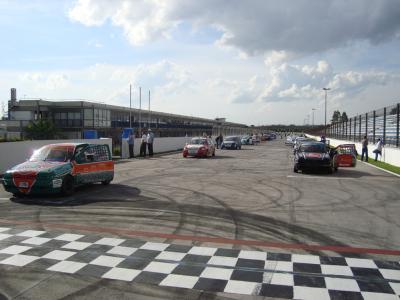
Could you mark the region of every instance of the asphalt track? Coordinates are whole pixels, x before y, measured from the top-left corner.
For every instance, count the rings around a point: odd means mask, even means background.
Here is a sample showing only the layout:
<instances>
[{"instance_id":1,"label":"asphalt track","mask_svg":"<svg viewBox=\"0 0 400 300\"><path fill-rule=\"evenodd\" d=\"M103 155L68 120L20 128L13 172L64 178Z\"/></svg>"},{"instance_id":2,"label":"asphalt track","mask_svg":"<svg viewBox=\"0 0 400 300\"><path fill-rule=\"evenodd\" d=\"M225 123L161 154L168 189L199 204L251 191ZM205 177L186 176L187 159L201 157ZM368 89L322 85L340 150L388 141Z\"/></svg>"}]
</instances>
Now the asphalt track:
<instances>
[{"instance_id":1,"label":"asphalt track","mask_svg":"<svg viewBox=\"0 0 400 300\"><path fill-rule=\"evenodd\" d=\"M115 237L133 237L142 240L174 244L319 255L338 256L399 261L400 251L399 206L400 194L399 178L364 164L358 164L356 168L340 169L336 174L293 174L291 149L278 140L257 146L246 146L240 151L218 150L215 158L205 159L185 159L179 154L171 154L152 158L128 160L117 163L115 180L110 186L92 185L79 188L72 197L41 197L14 199L0 187L0 226L18 228L86 234L97 234ZM78 275L54 274L41 270L5 268L0 271L0 298L37 299L74 299L78 298L119 299L219 299L246 298L242 295L155 286L139 283L133 284Z\"/></svg>"}]
</instances>

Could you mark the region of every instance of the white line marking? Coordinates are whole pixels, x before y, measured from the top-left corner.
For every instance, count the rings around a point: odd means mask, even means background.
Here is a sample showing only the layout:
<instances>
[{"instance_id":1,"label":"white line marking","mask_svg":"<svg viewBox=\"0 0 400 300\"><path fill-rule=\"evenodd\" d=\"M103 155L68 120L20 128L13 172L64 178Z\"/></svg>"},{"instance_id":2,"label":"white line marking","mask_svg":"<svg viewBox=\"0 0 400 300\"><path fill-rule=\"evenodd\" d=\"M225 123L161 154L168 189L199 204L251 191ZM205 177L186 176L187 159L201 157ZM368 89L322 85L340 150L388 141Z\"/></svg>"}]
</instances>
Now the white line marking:
<instances>
[{"instance_id":1,"label":"white line marking","mask_svg":"<svg viewBox=\"0 0 400 300\"><path fill-rule=\"evenodd\" d=\"M9 200L11 198L0 198L0 200Z\"/></svg>"},{"instance_id":2,"label":"white line marking","mask_svg":"<svg viewBox=\"0 0 400 300\"><path fill-rule=\"evenodd\" d=\"M331 177L315 176L299 175L287 175L287 178L294 178L311 179L332 179L330 180L336 179L334 180L340 179L344 179L341 177ZM357 179L355 178L345 178L348 179Z\"/></svg>"}]
</instances>

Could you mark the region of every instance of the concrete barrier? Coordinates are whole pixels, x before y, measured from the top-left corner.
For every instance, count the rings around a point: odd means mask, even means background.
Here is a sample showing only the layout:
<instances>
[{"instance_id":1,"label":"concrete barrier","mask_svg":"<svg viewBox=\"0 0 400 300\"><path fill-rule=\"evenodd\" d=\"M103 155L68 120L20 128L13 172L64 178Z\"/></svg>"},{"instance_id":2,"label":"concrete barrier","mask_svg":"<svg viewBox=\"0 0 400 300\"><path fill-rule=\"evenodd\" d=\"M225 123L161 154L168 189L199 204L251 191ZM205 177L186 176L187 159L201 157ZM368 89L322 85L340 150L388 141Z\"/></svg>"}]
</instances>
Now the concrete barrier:
<instances>
[{"instance_id":1,"label":"concrete barrier","mask_svg":"<svg viewBox=\"0 0 400 300\"><path fill-rule=\"evenodd\" d=\"M159 153L178 150L184 149L183 148L186 142L190 140L190 137L187 138L183 137L171 137L157 138L157 136L154 140L153 145L153 149L154 153ZM134 147L134 156L138 156L140 152L141 138L135 138ZM127 143L123 143L122 147L126 147L124 151L121 152L125 153L128 153L128 147ZM146 154L148 154L147 148L146 150ZM122 157L125 158L127 157Z\"/></svg>"},{"instance_id":2,"label":"concrete barrier","mask_svg":"<svg viewBox=\"0 0 400 300\"><path fill-rule=\"evenodd\" d=\"M81 143L108 144L111 150L112 140L110 139L92 139L88 140L82 139L72 140L42 140L14 142L8 142L0 143L0 174L2 174L8 169L27 160L32 155L33 151L43 146L48 144L68 142ZM157 153L178 150L183 148L185 144L190 138L180 137L167 137L163 138L155 138L153 143L154 153ZM141 138L135 139L134 147L135 155L139 155L140 145Z\"/></svg>"},{"instance_id":3,"label":"concrete barrier","mask_svg":"<svg viewBox=\"0 0 400 300\"><path fill-rule=\"evenodd\" d=\"M399 166L400 168L400 149L396 148L388 147L383 147L382 152L382 156L378 156L378 160L382 161L395 166ZM355 144L356 146L357 152L361 155L362 151L362 147L361 143L350 141L327 138L327 140L329 140L330 145L335 146L337 146L341 144ZM375 159L375 155L372 151L376 148L374 144L369 144L368 147L368 153L369 159ZM321 138L317 136L307 135L309 137L314 138L318 140Z\"/></svg>"}]
</instances>

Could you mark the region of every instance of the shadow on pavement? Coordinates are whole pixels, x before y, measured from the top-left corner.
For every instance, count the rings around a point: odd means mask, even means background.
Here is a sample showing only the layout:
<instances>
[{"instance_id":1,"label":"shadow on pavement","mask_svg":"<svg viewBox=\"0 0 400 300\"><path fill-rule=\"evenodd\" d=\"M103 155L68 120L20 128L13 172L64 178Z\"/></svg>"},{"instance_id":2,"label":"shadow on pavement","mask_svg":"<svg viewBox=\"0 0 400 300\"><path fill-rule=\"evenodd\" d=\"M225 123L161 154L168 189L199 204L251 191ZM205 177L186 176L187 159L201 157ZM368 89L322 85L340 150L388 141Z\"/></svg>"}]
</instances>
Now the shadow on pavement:
<instances>
[{"instance_id":1,"label":"shadow on pavement","mask_svg":"<svg viewBox=\"0 0 400 300\"><path fill-rule=\"evenodd\" d=\"M145 200L146 197L140 196L141 190L135 187L118 184L111 184L107 186L96 184L89 184L81 187L77 187L74 194L72 196L52 195L33 195L9 198L11 201L17 203L27 205L59 206L74 206L87 205L92 203L107 202L121 202Z\"/></svg>"}]
</instances>

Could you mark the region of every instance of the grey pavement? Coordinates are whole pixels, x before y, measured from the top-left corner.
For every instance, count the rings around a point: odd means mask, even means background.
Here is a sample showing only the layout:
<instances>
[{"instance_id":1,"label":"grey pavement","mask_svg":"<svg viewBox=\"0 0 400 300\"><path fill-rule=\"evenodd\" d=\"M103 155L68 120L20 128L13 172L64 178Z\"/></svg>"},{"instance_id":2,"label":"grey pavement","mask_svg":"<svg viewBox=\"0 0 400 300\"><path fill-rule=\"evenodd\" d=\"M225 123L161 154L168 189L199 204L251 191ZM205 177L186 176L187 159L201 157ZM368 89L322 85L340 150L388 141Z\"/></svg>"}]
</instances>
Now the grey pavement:
<instances>
[{"instance_id":1,"label":"grey pavement","mask_svg":"<svg viewBox=\"0 0 400 300\"><path fill-rule=\"evenodd\" d=\"M368 249L400 250L400 222L398 216L400 212L400 191L399 178L361 163L355 168L341 168L336 174L293 174L292 151L280 139L257 146L244 146L241 151L217 150L215 158L203 159L189 158L185 160L179 152L158 157L125 161L116 165L116 178L110 186L92 185L78 188L72 197L41 197L14 199L0 187L0 220L29 221L25 224L6 225L25 229L54 230L51 224L78 225L83 227L69 227L68 233L86 234L83 226L97 229L91 234L122 237L129 232L144 232L149 234L135 237L143 240L175 244L305 254L339 256L400 261L398 256L373 254ZM250 296L155 286L139 283L134 284L74 274L69 275L13 266L2 268L0 275L0 298L35 299L136 299L254 299ZM333 251L294 249L293 244L368 248L363 253L340 253ZM219 239L265 241L283 246L272 247L239 243L215 242ZM199 241L198 237L209 237L209 240Z\"/></svg>"}]
</instances>

